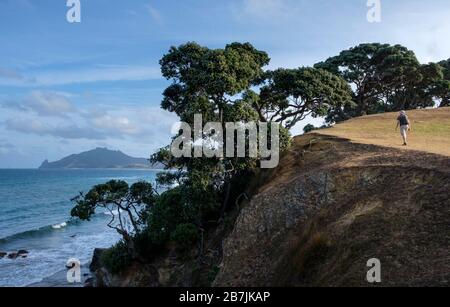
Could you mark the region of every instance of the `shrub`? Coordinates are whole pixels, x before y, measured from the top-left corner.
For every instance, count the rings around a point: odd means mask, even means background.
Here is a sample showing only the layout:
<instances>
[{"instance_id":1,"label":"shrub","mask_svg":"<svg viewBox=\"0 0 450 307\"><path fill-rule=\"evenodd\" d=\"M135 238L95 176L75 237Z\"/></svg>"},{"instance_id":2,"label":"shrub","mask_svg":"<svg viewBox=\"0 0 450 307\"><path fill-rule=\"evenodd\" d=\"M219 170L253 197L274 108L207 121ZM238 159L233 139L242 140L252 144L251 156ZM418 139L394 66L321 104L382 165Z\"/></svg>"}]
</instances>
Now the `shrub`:
<instances>
[{"instance_id":1,"label":"shrub","mask_svg":"<svg viewBox=\"0 0 450 307\"><path fill-rule=\"evenodd\" d=\"M187 221L186 209L184 205L184 199L182 191L180 187L178 187L167 191L160 195L149 215L148 223L148 227L145 231L149 234L152 243L158 245L162 245L170 239L170 235L177 225L188 222Z\"/></svg>"},{"instance_id":2,"label":"shrub","mask_svg":"<svg viewBox=\"0 0 450 307\"><path fill-rule=\"evenodd\" d=\"M129 253L127 245L124 241L121 241L108 250L104 252L102 256L101 255L101 260L103 264L111 273L116 274L120 274L129 267L132 261L132 257Z\"/></svg>"},{"instance_id":3,"label":"shrub","mask_svg":"<svg viewBox=\"0 0 450 307\"><path fill-rule=\"evenodd\" d=\"M194 224L190 223L185 223L187 224L179 224L171 234L171 240L177 243L177 245L180 249L185 250L186 250L192 246L198 241L199 237L198 230L196 226Z\"/></svg>"},{"instance_id":4,"label":"shrub","mask_svg":"<svg viewBox=\"0 0 450 307\"><path fill-rule=\"evenodd\" d=\"M303 130L305 134L315 130L317 130L317 129L314 125L310 124L306 125L303 129Z\"/></svg>"}]
</instances>

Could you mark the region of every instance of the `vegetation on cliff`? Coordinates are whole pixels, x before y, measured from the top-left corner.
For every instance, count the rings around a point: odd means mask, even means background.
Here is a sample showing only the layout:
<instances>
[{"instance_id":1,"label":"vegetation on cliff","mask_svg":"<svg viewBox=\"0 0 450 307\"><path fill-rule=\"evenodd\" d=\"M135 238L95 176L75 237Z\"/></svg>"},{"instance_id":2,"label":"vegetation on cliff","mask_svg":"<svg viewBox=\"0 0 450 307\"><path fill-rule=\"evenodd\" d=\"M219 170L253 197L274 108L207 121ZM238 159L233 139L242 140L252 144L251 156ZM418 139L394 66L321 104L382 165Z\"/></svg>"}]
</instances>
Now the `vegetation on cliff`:
<instances>
[{"instance_id":1,"label":"vegetation on cliff","mask_svg":"<svg viewBox=\"0 0 450 307\"><path fill-rule=\"evenodd\" d=\"M163 93L162 108L178 115L183 122L193 125L194 114L201 114L206 122L220 122L224 126L226 122L258 121L275 123L280 126L281 150L288 154L291 143L289 129L309 115L316 117L325 117L331 123L366 114L431 106L437 98L444 105L449 93L445 92L447 68L438 64L420 65L412 51L398 45L364 44L343 52L338 56L310 68L263 70L270 60L268 55L249 44L233 43L222 49L210 49L194 43L189 43L173 48L160 61L163 76L173 82ZM218 273L225 274L218 266L222 258L222 241L234 228L234 222L242 207L257 193L259 184L266 182L267 172L258 171L260 160L255 158L191 158L187 157L175 158L167 146L154 154L150 161L161 163L173 171L160 174L157 179L158 188L145 182L130 186L124 182L114 181L94 187L91 191L76 198L76 207L71 211L74 217L88 220L99 206L117 213L110 224L123 236L123 241L103 255L104 263L111 272L119 274L137 262L143 264L157 263L166 256L182 258L183 266L169 265L170 277L165 270L167 263L159 263L162 284L179 284L186 281L186 276L191 276L187 285L209 285ZM314 245L326 246L328 241L319 236ZM240 239L235 235L237 245Z\"/></svg>"}]
</instances>

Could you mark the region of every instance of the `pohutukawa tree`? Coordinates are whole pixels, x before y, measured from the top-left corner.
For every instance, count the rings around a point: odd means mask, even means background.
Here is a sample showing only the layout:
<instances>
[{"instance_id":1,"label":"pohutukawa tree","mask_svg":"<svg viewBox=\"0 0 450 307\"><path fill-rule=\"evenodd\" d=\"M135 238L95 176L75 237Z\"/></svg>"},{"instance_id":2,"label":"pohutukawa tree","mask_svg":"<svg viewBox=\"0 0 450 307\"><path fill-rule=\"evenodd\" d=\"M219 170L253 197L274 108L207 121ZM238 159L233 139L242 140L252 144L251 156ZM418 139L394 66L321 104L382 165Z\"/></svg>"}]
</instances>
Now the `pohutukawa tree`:
<instances>
[{"instance_id":1,"label":"pohutukawa tree","mask_svg":"<svg viewBox=\"0 0 450 307\"><path fill-rule=\"evenodd\" d=\"M225 122L270 122L279 125L281 130L280 141L281 149L288 147L290 139L289 129L307 116L326 116L331 107L351 105L351 90L345 80L324 70L311 68L303 68L288 70L282 69L266 72L262 69L270 62L267 53L255 49L251 44L232 43L223 49L209 49L192 42L178 47L174 47L160 60L163 76L174 82L164 91L163 108L178 115L182 121L192 125L196 114L201 114L204 122L220 122L225 129ZM184 176L184 187L201 187L201 196L208 190L217 190L223 197L222 214L230 199L234 198L231 190L232 182L239 174L255 168L258 164L258 160L250 157L241 158L193 158L185 157L174 159L166 147L154 156L152 160L161 162L184 171L180 176ZM252 90L260 86L260 94Z\"/></svg>"},{"instance_id":2,"label":"pohutukawa tree","mask_svg":"<svg viewBox=\"0 0 450 307\"><path fill-rule=\"evenodd\" d=\"M438 64L442 67L443 71L443 79L437 82L437 85L435 89L436 98L440 103L440 107L450 107L450 59L447 59L449 60L439 62Z\"/></svg>"},{"instance_id":3,"label":"pohutukawa tree","mask_svg":"<svg viewBox=\"0 0 450 307\"><path fill-rule=\"evenodd\" d=\"M322 68L342 77L350 84L353 90L353 99L356 105L352 107L334 109L328 116L329 122L345 120L352 117L381 112L422 107L432 106L436 83L443 77L436 65L421 65L412 51L400 45L393 46L386 44L370 43L372 44L362 44L341 52L338 56L332 57L323 62L316 64L315 68Z\"/></svg>"},{"instance_id":4,"label":"pohutukawa tree","mask_svg":"<svg viewBox=\"0 0 450 307\"><path fill-rule=\"evenodd\" d=\"M258 115L249 103L243 99L243 94L251 88L261 83L264 77L263 67L270 62L267 53L258 50L248 43L233 43L228 45L223 49L209 49L192 42L173 48L160 60L162 75L173 83L163 92L162 108L178 115L182 121L193 126L195 114L201 114L204 122L220 122L225 129L225 122L259 121ZM203 222L207 217L219 212L223 213L230 200L234 198L233 194L241 193L242 185L232 190L233 179L238 174L242 174L255 167L258 162L255 158L192 158L188 157L174 158L167 147L152 156L152 161L159 161L171 168L177 168L179 171L176 176L162 178L167 185L171 179L181 182L180 188L186 195L186 206L197 212L195 222L199 228L203 228Z\"/></svg>"},{"instance_id":5,"label":"pohutukawa tree","mask_svg":"<svg viewBox=\"0 0 450 307\"><path fill-rule=\"evenodd\" d=\"M163 93L162 108L178 115L180 120L193 126L195 114L201 114L203 122L218 122L225 131L226 123L261 122L275 123L280 129L280 150L288 148L290 140L289 129L309 115L316 117L326 117L328 122L336 122L360 115L409 108L417 108L433 105L435 99L440 100L442 106L450 105L450 63L446 61L436 64L421 65L412 51L399 45L375 44L361 44L310 68L264 70L270 59L265 52L258 50L248 43L232 43L221 49L210 49L191 42L171 49L160 61L163 76L172 82ZM247 185L259 164L262 157L225 157L219 156L195 158L191 155L175 157L168 146L154 154L150 161L163 163L172 171L158 175L157 182L168 189L158 196L151 184L142 182L130 186L122 181L113 181L93 187L87 194L80 194L76 199L71 215L87 221L100 208L111 213L109 226L121 234L129 253L136 259L141 254L150 255L166 246L167 241L174 242L187 248L199 241L200 258L203 250L203 232L209 227L214 227L224 216L230 206L244 199ZM195 132L191 130L189 138L181 132L173 138L196 140ZM111 260L123 259L122 248L117 248ZM201 137L206 141L210 135L203 131ZM233 146L238 149L236 137ZM305 131L315 129L309 125Z\"/></svg>"},{"instance_id":6,"label":"pohutukawa tree","mask_svg":"<svg viewBox=\"0 0 450 307\"><path fill-rule=\"evenodd\" d=\"M314 117L325 117L332 108L343 108L352 105L351 89L344 79L322 69L310 68L300 68L296 69L280 69L273 71L267 73L267 84L261 88L260 99L253 103L260 117L268 121L274 121L282 124L285 128L290 129L310 115Z\"/></svg>"},{"instance_id":7,"label":"pohutukawa tree","mask_svg":"<svg viewBox=\"0 0 450 307\"><path fill-rule=\"evenodd\" d=\"M89 221L92 217L100 209L108 213L112 217L107 226L117 231L128 245L133 253L134 247L133 237L140 233L144 229L148 213L155 202L157 194L152 185L146 182L138 182L130 186L125 181L119 181L113 180L104 184L100 184L93 187L87 194L81 193L73 199L76 205L71 212L71 217L76 217L80 219Z\"/></svg>"}]
</instances>

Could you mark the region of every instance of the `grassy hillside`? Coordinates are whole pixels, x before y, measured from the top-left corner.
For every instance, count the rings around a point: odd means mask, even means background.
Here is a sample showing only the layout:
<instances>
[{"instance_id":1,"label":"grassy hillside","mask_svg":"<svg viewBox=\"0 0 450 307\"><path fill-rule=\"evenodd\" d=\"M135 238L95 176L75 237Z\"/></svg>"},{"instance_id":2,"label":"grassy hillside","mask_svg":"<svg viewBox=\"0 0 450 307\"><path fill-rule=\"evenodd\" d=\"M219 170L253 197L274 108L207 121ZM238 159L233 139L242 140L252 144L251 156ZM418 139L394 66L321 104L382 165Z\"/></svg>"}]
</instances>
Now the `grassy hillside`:
<instances>
[{"instance_id":1,"label":"grassy hillside","mask_svg":"<svg viewBox=\"0 0 450 307\"><path fill-rule=\"evenodd\" d=\"M391 113L379 114L352 119L328 129L317 131L321 134L335 136L349 139L356 143L371 144L403 149L410 150L412 149L450 156L450 108L441 108L439 109L419 110L409 111L408 114L413 126L413 130L409 135L409 145L406 149L402 145L402 140L399 131L395 131L396 123L396 119L399 113Z\"/></svg>"},{"instance_id":2,"label":"grassy hillside","mask_svg":"<svg viewBox=\"0 0 450 307\"><path fill-rule=\"evenodd\" d=\"M233 230L223 245L223 259L220 271L215 281L215 286L372 286L366 281L367 261L372 258L380 259L382 266L382 286L448 286L450 279L450 238L448 234L450 230L450 158L444 155L352 142L347 139L314 133L295 138L291 150L283 155L279 167L265 173L263 183L247 205L243 206ZM396 132L391 134L393 114L385 114L380 117L367 117L349 122L324 132L341 133L346 137L359 138L364 142L374 141L399 148ZM441 131L436 118L448 110L413 112L412 116L417 128L415 142L422 141L414 147L429 151L425 142L428 129L436 129L448 145L450 134ZM364 138L357 128L363 125L384 132L371 139ZM445 153L445 147L430 148ZM423 122L426 115L431 117L429 122ZM391 143L388 133L394 138Z\"/></svg>"}]
</instances>

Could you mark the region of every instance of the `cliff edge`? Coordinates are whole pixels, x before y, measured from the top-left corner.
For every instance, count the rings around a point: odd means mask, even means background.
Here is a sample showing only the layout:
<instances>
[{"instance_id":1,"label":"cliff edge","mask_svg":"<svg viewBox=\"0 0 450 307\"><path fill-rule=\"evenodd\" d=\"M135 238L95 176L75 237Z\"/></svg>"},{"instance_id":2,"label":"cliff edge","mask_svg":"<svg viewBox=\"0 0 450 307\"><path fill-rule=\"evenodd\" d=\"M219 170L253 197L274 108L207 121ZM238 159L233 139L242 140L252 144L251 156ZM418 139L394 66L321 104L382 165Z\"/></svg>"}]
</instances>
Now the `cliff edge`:
<instances>
[{"instance_id":1,"label":"cliff edge","mask_svg":"<svg viewBox=\"0 0 450 307\"><path fill-rule=\"evenodd\" d=\"M229 226L223 225L205 235L205 253L200 264L194 261L187 262L172 252L167 253L142 270L134 268L124 274L125 278L113 283L98 283L107 286L132 285L136 282L122 282L132 278L140 280L150 272L152 282L141 286L271 286L370 286L366 278L368 270L367 261L375 257L381 261L381 286L448 286L450 281L450 161L445 142L450 142L450 134L445 132L450 126L438 130L440 141L437 147L418 143L434 120L429 117L431 112L449 112L450 109L439 110L415 111L413 118L416 144L406 149L401 148L400 135L378 134L378 138L353 140L344 136L358 131L368 125L380 125L380 117L370 116L327 129L295 138L289 151L284 153L278 169L259 171L251 185L250 199L236 209L235 220ZM395 129L395 114L382 114L382 129ZM394 146L384 146L384 139L400 143ZM439 124L448 119L432 116ZM211 283L198 283L199 276ZM195 259L196 255L194 250L191 258Z\"/></svg>"}]
</instances>

